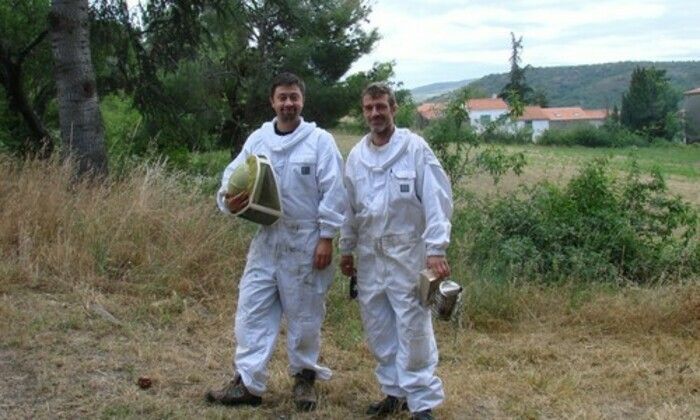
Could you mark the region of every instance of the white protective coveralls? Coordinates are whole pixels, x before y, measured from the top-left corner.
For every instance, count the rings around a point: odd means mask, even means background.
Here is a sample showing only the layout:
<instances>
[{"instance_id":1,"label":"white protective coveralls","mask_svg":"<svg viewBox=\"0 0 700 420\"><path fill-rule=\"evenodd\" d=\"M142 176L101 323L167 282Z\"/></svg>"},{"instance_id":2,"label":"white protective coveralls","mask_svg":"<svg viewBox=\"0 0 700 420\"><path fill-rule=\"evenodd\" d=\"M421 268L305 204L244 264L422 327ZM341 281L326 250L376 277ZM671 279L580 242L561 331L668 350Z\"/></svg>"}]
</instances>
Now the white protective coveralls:
<instances>
[{"instance_id":1,"label":"white protective coveralls","mask_svg":"<svg viewBox=\"0 0 700 420\"><path fill-rule=\"evenodd\" d=\"M426 266L426 255L444 256L450 238L452 206L452 194L449 180L437 159L423 138L406 129L396 128L388 144L379 148L371 144L370 136L366 136L354 147L347 158L344 179L349 198L349 205L341 232L340 249L342 254L356 253L358 295L365 334L370 348L378 362L376 375L384 394L406 398L411 412L432 409L444 400L442 381L434 374L438 358L430 311L419 303L418 290L419 272Z\"/></svg>"},{"instance_id":2,"label":"white protective coveralls","mask_svg":"<svg viewBox=\"0 0 700 420\"><path fill-rule=\"evenodd\" d=\"M229 215L224 196L231 172L251 154L264 154L270 159L278 179L284 217L271 226L262 226L251 243L244 272L239 285L239 297L235 320L236 351L234 358L234 369L240 374L244 384L251 393L259 396L264 393L268 377L267 364L273 353L283 313L287 323L287 348L290 375L294 375L304 369L315 370L317 379L328 380L332 371L317 363L320 349L320 328L325 315L325 296L333 277L332 264L320 271L313 267L315 249L320 237L333 238L341 226L346 205L346 198L342 180L342 159L332 136L312 123L302 121L295 131L283 136L275 134L274 120L264 124L247 138L241 153L225 168L217 198L218 208Z\"/></svg>"}]
</instances>

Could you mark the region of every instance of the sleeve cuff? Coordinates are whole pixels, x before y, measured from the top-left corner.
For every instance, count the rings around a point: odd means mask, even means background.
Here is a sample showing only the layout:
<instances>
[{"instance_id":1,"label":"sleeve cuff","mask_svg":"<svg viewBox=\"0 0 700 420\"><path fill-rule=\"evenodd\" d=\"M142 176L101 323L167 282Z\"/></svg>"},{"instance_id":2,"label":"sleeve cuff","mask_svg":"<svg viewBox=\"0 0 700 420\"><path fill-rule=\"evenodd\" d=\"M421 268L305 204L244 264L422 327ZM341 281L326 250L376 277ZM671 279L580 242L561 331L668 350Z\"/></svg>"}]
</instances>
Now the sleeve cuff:
<instances>
[{"instance_id":1,"label":"sleeve cuff","mask_svg":"<svg viewBox=\"0 0 700 420\"><path fill-rule=\"evenodd\" d=\"M225 190L221 189L217 192L217 205L220 211L228 215L234 216L233 215L233 214L228 208L226 205L225 200Z\"/></svg>"},{"instance_id":2,"label":"sleeve cuff","mask_svg":"<svg viewBox=\"0 0 700 420\"><path fill-rule=\"evenodd\" d=\"M320 237L323 238L327 238L331 239L335 237L338 231L338 229L326 224L321 224L320 229Z\"/></svg>"},{"instance_id":3,"label":"sleeve cuff","mask_svg":"<svg viewBox=\"0 0 700 420\"><path fill-rule=\"evenodd\" d=\"M432 245L428 244L426 248L426 256L446 256L446 247L438 245Z\"/></svg>"},{"instance_id":4,"label":"sleeve cuff","mask_svg":"<svg viewBox=\"0 0 700 420\"><path fill-rule=\"evenodd\" d=\"M356 246L356 242L354 238L344 238L342 236L339 242L339 251L341 255L349 255L353 254L354 251Z\"/></svg>"}]
</instances>

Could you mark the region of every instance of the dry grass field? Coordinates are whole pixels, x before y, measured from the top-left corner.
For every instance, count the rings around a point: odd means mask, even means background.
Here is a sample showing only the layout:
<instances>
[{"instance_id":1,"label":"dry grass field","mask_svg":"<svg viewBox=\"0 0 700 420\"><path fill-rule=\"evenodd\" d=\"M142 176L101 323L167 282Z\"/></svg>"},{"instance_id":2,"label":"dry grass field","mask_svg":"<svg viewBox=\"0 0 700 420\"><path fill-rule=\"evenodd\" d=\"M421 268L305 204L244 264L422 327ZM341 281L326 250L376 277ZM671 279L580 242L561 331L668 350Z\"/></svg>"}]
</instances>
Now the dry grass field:
<instances>
[{"instance_id":1,"label":"dry grass field","mask_svg":"<svg viewBox=\"0 0 700 420\"><path fill-rule=\"evenodd\" d=\"M237 295L237 280L243 267L247 245L254 231L250 225L223 217L195 182L155 166L135 168L127 179L98 185L71 185L66 167L0 159L0 384L0 418L272 418L281 419L362 418L366 404L381 397L372 372L374 364L364 343L356 303L346 299L346 280L338 277L330 292L321 358L335 371L331 381L320 384L320 407L314 414L296 414L290 396L292 380L286 373L285 347L280 345L270 364L271 380L261 408L241 409L209 406L202 399L207 388L221 385L230 373L232 352L232 321ZM620 418L671 419L700 418L700 279L692 278L680 284L662 284L651 287L566 286L507 285L488 299L503 303L505 311L473 312L469 307L485 297L479 283L465 283L469 295L459 323L435 322L441 356L439 373L445 384L447 400L435 413L444 419L541 418L615 419ZM697 179L678 177L680 183L688 182L688 198L698 195ZM533 171L533 179L553 175L552 169L540 166L541 175ZM145 376L153 382L149 389L140 388L137 381Z\"/></svg>"}]
</instances>

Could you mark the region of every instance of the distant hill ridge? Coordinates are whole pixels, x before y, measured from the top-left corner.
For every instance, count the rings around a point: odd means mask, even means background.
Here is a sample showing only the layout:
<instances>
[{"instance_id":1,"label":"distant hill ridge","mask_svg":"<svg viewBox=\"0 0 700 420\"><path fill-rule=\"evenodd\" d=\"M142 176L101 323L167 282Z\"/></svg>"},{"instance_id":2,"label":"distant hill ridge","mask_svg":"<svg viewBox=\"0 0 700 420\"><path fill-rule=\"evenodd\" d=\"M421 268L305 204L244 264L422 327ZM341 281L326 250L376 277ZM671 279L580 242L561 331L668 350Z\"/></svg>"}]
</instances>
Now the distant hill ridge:
<instances>
[{"instance_id":1,"label":"distant hill ridge","mask_svg":"<svg viewBox=\"0 0 700 420\"><path fill-rule=\"evenodd\" d=\"M411 93L415 101L420 102L426 99L448 93L467 85L476 79L466 79L458 81L434 83L411 89Z\"/></svg>"},{"instance_id":2,"label":"distant hill ridge","mask_svg":"<svg viewBox=\"0 0 700 420\"><path fill-rule=\"evenodd\" d=\"M547 106L580 106L586 108L611 108L615 105L619 106L622 94L627 90L632 71L636 67L653 67L665 70L673 87L682 92L700 86L700 61L657 62L641 61L569 66L545 67L531 67L526 72L526 81L533 89L544 91L549 102ZM418 87L410 92L418 91L426 102L444 102L448 100L452 92L467 84L479 88L488 95L500 92L501 88L507 83L508 73L488 75L461 85L457 82L441 83ZM451 90L431 97L422 96L422 92L429 92L428 87L439 85L447 86L451 83L455 84ZM414 94L415 101L424 102L418 96Z\"/></svg>"}]
</instances>

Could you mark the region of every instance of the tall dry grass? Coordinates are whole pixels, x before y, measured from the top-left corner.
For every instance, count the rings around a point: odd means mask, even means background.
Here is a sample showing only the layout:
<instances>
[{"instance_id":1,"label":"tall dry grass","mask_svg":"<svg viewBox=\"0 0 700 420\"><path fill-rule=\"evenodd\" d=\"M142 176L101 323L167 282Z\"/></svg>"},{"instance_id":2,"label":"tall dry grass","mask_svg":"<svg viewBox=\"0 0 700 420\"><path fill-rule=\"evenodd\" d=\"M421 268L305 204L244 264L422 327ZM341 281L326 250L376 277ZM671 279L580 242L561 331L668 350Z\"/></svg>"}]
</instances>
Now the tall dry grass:
<instances>
[{"instance_id":1,"label":"tall dry grass","mask_svg":"<svg viewBox=\"0 0 700 420\"><path fill-rule=\"evenodd\" d=\"M71 167L56 162L18 161L3 158L0 162L0 194L3 204L0 210L1 291L15 286L54 291L58 289L66 291L79 286L92 287L104 292L129 294L135 297L143 294L163 297L173 292L200 297L211 296L230 286L230 279L242 266L251 229L247 226L228 220L217 211L212 197L203 195L199 187L183 175L166 171L162 164L136 166L125 179L107 181L97 184L86 182L74 184L71 180Z\"/></svg>"}]
</instances>

